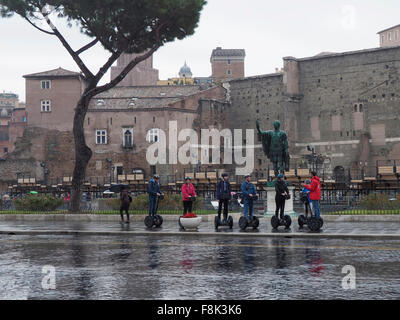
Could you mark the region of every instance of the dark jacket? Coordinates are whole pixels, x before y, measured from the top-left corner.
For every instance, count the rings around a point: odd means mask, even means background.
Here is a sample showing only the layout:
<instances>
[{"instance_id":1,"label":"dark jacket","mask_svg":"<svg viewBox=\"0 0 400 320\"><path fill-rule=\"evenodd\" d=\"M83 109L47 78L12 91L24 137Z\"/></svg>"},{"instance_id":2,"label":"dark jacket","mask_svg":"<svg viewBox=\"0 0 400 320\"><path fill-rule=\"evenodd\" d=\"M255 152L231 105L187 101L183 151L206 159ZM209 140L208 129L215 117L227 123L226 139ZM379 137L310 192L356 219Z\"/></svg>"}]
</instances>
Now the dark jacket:
<instances>
[{"instance_id":1,"label":"dark jacket","mask_svg":"<svg viewBox=\"0 0 400 320\"><path fill-rule=\"evenodd\" d=\"M128 192L126 191L122 191L120 195L121 205L123 207L128 207L130 206L131 198Z\"/></svg>"},{"instance_id":2,"label":"dark jacket","mask_svg":"<svg viewBox=\"0 0 400 320\"><path fill-rule=\"evenodd\" d=\"M282 196L282 192L283 193L287 192L285 193L289 194L289 191L287 185L285 181L277 180L275 183L276 198L280 198L283 199L286 197Z\"/></svg>"},{"instance_id":3,"label":"dark jacket","mask_svg":"<svg viewBox=\"0 0 400 320\"><path fill-rule=\"evenodd\" d=\"M226 183L223 179L219 179L221 180L217 183L216 194L216 196L218 200L226 200L226 199L230 200L231 198L231 186L229 181L226 181Z\"/></svg>"},{"instance_id":4,"label":"dark jacket","mask_svg":"<svg viewBox=\"0 0 400 320\"><path fill-rule=\"evenodd\" d=\"M157 194L158 193L162 194L159 183L151 179L149 182L148 187L148 191L149 197L154 198L156 198Z\"/></svg>"},{"instance_id":5,"label":"dark jacket","mask_svg":"<svg viewBox=\"0 0 400 320\"><path fill-rule=\"evenodd\" d=\"M243 198L245 201L248 200L252 200L252 198L248 195L253 194L251 195L256 195L257 193L255 186L251 182L249 183L246 181L244 181L241 186L241 190Z\"/></svg>"}]
</instances>

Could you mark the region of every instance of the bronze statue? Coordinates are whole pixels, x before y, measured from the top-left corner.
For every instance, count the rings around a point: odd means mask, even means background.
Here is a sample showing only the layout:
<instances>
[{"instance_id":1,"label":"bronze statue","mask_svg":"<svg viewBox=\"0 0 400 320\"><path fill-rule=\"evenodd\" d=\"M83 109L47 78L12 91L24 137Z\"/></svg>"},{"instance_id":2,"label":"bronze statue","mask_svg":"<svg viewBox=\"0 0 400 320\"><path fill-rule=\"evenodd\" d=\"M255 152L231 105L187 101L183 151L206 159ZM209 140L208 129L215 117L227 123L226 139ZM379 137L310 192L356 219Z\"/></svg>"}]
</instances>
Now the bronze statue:
<instances>
[{"instance_id":1,"label":"bronze statue","mask_svg":"<svg viewBox=\"0 0 400 320\"><path fill-rule=\"evenodd\" d=\"M273 164L274 172L276 178L280 172L281 173L284 174L284 172L289 170L289 162L290 158L288 148L288 138L286 132L280 130L280 122L275 120L274 125L274 131L261 131L259 122L257 119L256 126L257 124L257 129L262 139L262 145L264 153L266 154L268 158Z\"/></svg>"}]
</instances>

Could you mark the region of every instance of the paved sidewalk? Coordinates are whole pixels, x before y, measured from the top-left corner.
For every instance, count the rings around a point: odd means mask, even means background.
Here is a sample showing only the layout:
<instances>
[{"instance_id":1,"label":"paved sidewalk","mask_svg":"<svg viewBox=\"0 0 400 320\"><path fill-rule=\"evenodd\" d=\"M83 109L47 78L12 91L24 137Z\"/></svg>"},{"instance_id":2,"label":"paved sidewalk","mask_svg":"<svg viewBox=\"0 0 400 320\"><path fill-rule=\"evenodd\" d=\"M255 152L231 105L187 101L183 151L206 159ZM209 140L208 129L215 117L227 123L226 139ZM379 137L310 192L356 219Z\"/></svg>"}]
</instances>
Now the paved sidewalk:
<instances>
[{"instance_id":1,"label":"paved sidewalk","mask_svg":"<svg viewBox=\"0 0 400 320\"><path fill-rule=\"evenodd\" d=\"M54 234L111 235L125 234L138 235L192 235L205 236L209 235L234 236L277 237L303 237L336 238L366 238L371 237L380 238L389 238L400 239L400 223L394 222L325 222L321 231L316 233L309 231L307 226L300 230L296 220L294 220L290 230L286 230L282 227L277 231L272 230L269 219L261 218L259 230L254 231L250 228L244 232L239 229L235 219L233 231L222 227L217 233L212 222L202 222L198 230L194 232L182 231L179 229L178 222L170 221L165 221L162 228L148 230L142 221L135 221L130 224L122 224L118 222L98 222L76 221L0 221L0 234L35 234L39 235Z\"/></svg>"}]
</instances>

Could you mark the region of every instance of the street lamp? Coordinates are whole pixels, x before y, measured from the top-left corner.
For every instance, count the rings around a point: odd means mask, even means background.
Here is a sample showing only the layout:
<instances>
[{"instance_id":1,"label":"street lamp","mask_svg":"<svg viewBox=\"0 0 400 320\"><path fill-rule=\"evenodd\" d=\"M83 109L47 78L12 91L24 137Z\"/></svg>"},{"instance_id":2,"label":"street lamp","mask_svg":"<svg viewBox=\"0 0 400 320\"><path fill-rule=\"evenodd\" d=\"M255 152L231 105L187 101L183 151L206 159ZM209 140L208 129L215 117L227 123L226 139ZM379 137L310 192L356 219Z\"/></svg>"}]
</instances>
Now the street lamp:
<instances>
[{"instance_id":1,"label":"street lamp","mask_svg":"<svg viewBox=\"0 0 400 320\"><path fill-rule=\"evenodd\" d=\"M312 169L314 171L316 171L316 162L317 158L315 150L315 148L309 145L307 146L307 150L311 152L312 154L311 153Z\"/></svg>"}]
</instances>

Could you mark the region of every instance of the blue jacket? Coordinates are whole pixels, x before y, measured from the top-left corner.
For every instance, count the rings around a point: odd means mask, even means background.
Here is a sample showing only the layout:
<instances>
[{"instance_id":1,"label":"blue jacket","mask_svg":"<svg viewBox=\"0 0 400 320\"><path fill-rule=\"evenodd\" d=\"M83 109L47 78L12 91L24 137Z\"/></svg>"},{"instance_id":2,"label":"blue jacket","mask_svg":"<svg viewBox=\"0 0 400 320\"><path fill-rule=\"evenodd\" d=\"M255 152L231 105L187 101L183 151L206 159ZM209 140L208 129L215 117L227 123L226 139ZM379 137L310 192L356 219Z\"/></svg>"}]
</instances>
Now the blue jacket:
<instances>
[{"instance_id":1,"label":"blue jacket","mask_svg":"<svg viewBox=\"0 0 400 320\"><path fill-rule=\"evenodd\" d=\"M148 191L149 197L154 198L157 196L157 193L162 193L160 187L159 183L154 181L152 178L149 182L148 187Z\"/></svg>"},{"instance_id":2,"label":"blue jacket","mask_svg":"<svg viewBox=\"0 0 400 320\"><path fill-rule=\"evenodd\" d=\"M225 182L222 178L218 183L217 185L216 192L216 196L218 200L223 200L224 198L224 194L229 195L230 196L224 199L231 199L231 186L229 181L227 181ZM226 183L226 190L224 190L224 184Z\"/></svg>"},{"instance_id":3,"label":"blue jacket","mask_svg":"<svg viewBox=\"0 0 400 320\"><path fill-rule=\"evenodd\" d=\"M244 181L241 186L241 190L243 197L244 200L251 200L250 196L249 196L250 194L254 195L257 194L255 186L251 182L249 183L246 181Z\"/></svg>"},{"instance_id":4,"label":"blue jacket","mask_svg":"<svg viewBox=\"0 0 400 320\"><path fill-rule=\"evenodd\" d=\"M301 192L307 194L308 201L311 202L310 199L310 190L308 190L308 189L304 187Z\"/></svg>"}]
</instances>

